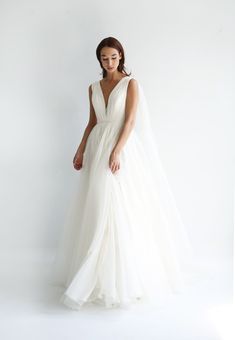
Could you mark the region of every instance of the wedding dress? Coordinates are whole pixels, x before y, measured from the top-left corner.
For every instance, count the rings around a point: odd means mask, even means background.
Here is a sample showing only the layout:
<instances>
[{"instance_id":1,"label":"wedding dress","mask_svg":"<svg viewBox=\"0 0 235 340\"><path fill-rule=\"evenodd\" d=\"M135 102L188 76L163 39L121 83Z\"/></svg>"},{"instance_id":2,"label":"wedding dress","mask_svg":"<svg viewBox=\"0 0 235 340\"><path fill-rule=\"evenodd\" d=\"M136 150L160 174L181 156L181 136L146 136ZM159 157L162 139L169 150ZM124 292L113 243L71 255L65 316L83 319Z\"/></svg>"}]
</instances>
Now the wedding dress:
<instances>
[{"instance_id":1,"label":"wedding dress","mask_svg":"<svg viewBox=\"0 0 235 340\"><path fill-rule=\"evenodd\" d=\"M193 248L190 241L177 209L160 160L142 87L138 80L139 100L136 116L136 123L129 136L120 154L120 169L113 174L108 164L111 152L119 136L125 117L125 103L129 81L134 77L124 76L116 85L111 92L106 107L100 81L92 82L92 101L97 119L97 123L91 131L87 140L83 158L83 164L78 173L79 179L79 186L75 189L58 248L55 263L56 268L53 272L54 281L63 286L64 291L59 301L72 309L78 309L88 304L97 303L107 307L129 306L133 302L155 299L161 301L170 294L184 291L185 285L190 282L192 272Z\"/></svg>"}]
</instances>

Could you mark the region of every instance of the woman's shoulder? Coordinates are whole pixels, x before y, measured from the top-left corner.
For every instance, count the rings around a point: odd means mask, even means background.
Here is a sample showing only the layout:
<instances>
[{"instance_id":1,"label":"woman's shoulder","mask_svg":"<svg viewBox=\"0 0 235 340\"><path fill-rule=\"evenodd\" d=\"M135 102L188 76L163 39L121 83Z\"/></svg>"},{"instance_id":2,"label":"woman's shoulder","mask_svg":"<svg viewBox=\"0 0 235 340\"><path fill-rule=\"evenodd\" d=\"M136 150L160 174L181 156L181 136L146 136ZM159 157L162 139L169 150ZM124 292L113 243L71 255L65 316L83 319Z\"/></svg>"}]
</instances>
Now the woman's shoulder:
<instances>
[{"instance_id":1,"label":"woman's shoulder","mask_svg":"<svg viewBox=\"0 0 235 340\"><path fill-rule=\"evenodd\" d=\"M133 84L133 86L138 84L138 80L136 76L134 75L130 75L128 76L129 80L128 83Z\"/></svg>"},{"instance_id":2,"label":"woman's shoulder","mask_svg":"<svg viewBox=\"0 0 235 340\"><path fill-rule=\"evenodd\" d=\"M129 76L130 81L129 79L128 84L128 88L133 87L133 88L138 86L139 84L139 83L136 77L134 76Z\"/></svg>"},{"instance_id":3,"label":"woman's shoulder","mask_svg":"<svg viewBox=\"0 0 235 340\"><path fill-rule=\"evenodd\" d=\"M129 76L130 80L130 82L135 83L137 83L138 82L136 78L137 77L131 76Z\"/></svg>"},{"instance_id":4,"label":"woman's shoulder","mask_svg":"<svg viewBox=\"0 0 235 340\"><path fill-rule=\"evenodd\" d=\"M92 91L94 87L94 86L98 84L99 80L97 80L92 82L91 82L88 87L89 91Z\"/></svg>"}]
</instances>

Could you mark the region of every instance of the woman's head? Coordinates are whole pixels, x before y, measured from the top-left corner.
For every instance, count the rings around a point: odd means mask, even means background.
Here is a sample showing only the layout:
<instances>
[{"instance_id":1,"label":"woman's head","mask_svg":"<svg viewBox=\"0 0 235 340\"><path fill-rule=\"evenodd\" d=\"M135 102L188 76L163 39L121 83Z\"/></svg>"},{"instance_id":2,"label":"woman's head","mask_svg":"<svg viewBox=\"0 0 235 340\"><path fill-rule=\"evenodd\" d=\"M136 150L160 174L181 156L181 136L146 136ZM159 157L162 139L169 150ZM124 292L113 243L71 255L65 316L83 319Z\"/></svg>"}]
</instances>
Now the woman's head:
<instances>
[{"instance_id":1,"label":"woman's head","mask_svg":"<svg viewBox=\"0 0 235 340\"><path fill-rule=\"evenodd\" d=\"M109 37L104 39L99 43L99 44L96 49L96 55L102 69L103 78L106 77L107 73L112 73L117 70L119 72L124 73L127 75L131 75L126 73L124 64L125 62L125 57L124 50L121 44L118 40L113 37Z\"/></svg>"}]
</instances>

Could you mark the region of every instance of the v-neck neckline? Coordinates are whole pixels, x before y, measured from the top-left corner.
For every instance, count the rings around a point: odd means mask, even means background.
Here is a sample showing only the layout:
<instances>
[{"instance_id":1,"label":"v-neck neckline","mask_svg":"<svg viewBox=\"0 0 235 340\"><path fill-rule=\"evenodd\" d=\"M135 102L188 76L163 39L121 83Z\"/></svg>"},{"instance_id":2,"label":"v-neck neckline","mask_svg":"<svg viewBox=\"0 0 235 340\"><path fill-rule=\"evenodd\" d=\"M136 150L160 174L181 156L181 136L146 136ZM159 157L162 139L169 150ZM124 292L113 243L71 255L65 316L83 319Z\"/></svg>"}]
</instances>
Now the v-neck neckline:
<instances>
[{"instance_id":1,"label":"v-neck neckline","mask_svg":"<svg viewBox=\"0 0 235 340\"><path fill-rule=\"evenodd\" d=\"M99 80L98 82L99 86L102 96L104 104L105 110L106 112L109 104L109 100L113 92L119 84L123 79L128 77L130 76L125 76L121 78L118 82L113 88L110 93L107 100L107 105L106 105L104 96L103 91L101 85L101 81Z\"/></svg>"}]
</instances>

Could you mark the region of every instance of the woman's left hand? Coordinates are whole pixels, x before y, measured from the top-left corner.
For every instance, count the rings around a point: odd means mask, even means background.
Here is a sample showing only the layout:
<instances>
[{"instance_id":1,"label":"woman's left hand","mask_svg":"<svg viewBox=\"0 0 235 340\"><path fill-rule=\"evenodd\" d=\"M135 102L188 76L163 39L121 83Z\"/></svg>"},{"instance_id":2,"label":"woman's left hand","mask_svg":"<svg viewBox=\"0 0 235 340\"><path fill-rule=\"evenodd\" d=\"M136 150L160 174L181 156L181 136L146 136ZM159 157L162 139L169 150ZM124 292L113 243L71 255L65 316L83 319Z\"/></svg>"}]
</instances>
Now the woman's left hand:
<instances>
[{"instance_id":1,"label":"woman's left hand","mask_svg":"<svg viewBox=\"0 0 235 340\"><path fill-rule=\"evenodd\" d=\"M112 152L109 159L109 166L112 172L113 173L114 173L118 170L120 169L120 164L119 153L115 151L112 151Z\"/></svg>"}]
</instances>

